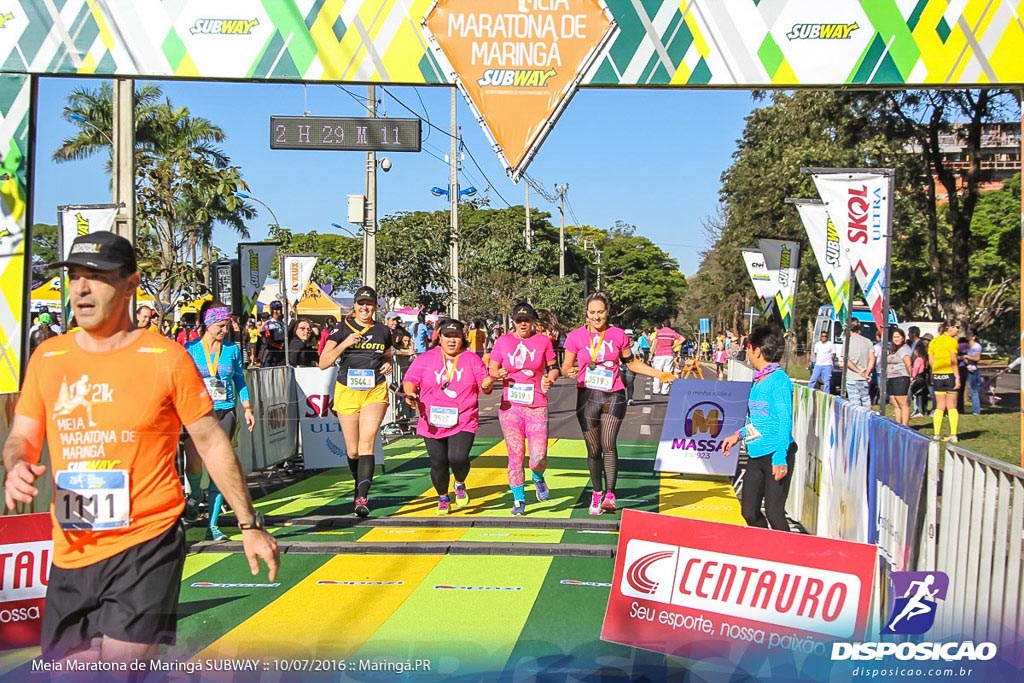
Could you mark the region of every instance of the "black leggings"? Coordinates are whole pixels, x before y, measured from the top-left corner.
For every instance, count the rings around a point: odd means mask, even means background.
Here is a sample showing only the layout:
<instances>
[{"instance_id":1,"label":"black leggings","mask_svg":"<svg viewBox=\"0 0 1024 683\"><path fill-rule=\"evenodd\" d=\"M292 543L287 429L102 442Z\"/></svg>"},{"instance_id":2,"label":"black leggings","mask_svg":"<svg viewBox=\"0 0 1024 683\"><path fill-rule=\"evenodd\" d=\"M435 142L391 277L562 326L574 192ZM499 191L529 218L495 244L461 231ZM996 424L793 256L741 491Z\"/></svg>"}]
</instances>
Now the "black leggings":
<instances>
[{"instance_id":1,"label":"black leggings","mask_svg":"<svg viewBox=\"0 0 1024 683\"><path fill-rule=\"evenodd\" d=\"M576 413L586 445L588 457L588 465L594 490L614 493L617 477L617 461L618 457L616 439L627 409L625 391L607 392L584 388L578 388Z\"/></svg>"},{"instance_id":2,"label":"black leggings","mask_svg":"<svg viewBox=\"0 0 1024 683\"><path fill-rule=\"evenodd\" d=\"M450 482L449 469L457 482L465 482L470 470L470 463L469 454L475 438L475 433L469 432L459 432L448 437L439 439L429 438L424 438L425 445L430 462L430 471L431 479L438 496L447 495Z\"/></svg>"},{"instance_id":3,"label":"black leggings","mask_svg":"<svg viewBox=\"0 0 1024 683\"><path fill-rule=\"evenodd\" d=\"M772 473L772 458L771 454L755 458L749 458L743 483L741 507L742 516L750 527L770 528L782 531L789 531L785 508L795 461L796 443L791 443L787 455L787 471L783 479L776 481ZM761 510L762 500L764 501L764 515Z\"/></svg>"}]
</instances>

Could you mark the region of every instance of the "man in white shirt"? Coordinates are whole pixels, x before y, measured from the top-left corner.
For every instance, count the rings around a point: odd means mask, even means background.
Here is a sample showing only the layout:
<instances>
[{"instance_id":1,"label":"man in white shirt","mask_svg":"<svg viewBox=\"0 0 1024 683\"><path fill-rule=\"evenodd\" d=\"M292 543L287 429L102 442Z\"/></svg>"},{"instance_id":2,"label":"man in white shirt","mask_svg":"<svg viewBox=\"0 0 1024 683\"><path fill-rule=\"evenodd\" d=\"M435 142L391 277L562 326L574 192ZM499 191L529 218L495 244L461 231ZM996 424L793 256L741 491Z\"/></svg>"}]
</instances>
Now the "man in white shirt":
<instances>
[{"instance_id":1,"label":"man in white shirt","mask_svg":"<svg viewBox=\"0 0 1024 683\"><path fill-rule=\"evenodd\" d=\"M829 339L828 331L821 331L820 340L815 343L812 350L815 359L812 373L808 384L809 388L815 388L819 379L822 383L822 390L829 394L835 350L834 344Z\"/></svg>"}]
</instances>

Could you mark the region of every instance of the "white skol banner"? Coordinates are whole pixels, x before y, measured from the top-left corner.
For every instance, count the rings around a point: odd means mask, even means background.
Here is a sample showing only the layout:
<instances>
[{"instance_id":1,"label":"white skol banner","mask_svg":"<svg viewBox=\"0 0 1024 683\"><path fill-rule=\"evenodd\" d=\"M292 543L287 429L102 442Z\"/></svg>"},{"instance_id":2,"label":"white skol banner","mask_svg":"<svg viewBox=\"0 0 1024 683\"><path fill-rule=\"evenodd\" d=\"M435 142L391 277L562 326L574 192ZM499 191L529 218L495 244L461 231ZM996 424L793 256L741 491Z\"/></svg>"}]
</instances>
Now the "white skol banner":
<instances>
[{"instance_id":1,"label":"white skol banner","mask_svg":"<svg viewBox=\"0 0 1024 683\"><path fill-rule=\"evenodd\" d=\"M878 328L884 330L884 320L882 311L889 238L891 234L891 175L879 172L814 172L812 176L830 217L838 229L838 235Z\"/></svg>"},{"instance_id":2,"label":"white skol banner","mask_svg":"<svg viewBox=\"0 0 1024 683\"><path fill-rule=\"evenodd\" d=\"M336 382L336 366L325 370L314 368L295 368L294 373L298 394L299 420L299 434L305 469L320 469L336 467L347 467L347 448L337 415L333 409L333 399ZM375 464L382 465L384 461L382 439L378 432L374 444Z\"/></svg>"},{"instance_id":3,"label":"white skol banner","mask_svg":"<svg viewBox=\"0 0 1024 683\"><path fill-rule=\"evenodd\" d=\"M111 231L114 226L118 209L117 205L96 205L92 206L59 206L61 259L67 259L72 242L77 237L103 231Z\"/></svg>"},{"instance_id":4,"label":"white skol banner","mask_svg":"<svg viewBox=\"0 0 1024 683\"><path fill-rule=\"evenodd\" d=\"M295 307L304 295L306 288L318 259L316 256L284 256L284 272L285 296L289 306Z\"/></svg>"},{"instance_id":5,"label":"white skol banner","mask_svg":"<svg viewBox=\"0 0 1024 683\"><path fill-rule=\"evenodd\" d=\"M783 321L784 329L789 330L792 322L793 302L799 275L798 263L800 246L798 242L764 239L760 239L759 245L764 257L765 266L772 275L775 290L774 297L777 309Z\"/></svg>"},{"instance_id":6,"label":"white skol banner","mask_svg":"<svg viewBox=\"0 0 1024 683\"><path fill-rule=\"evenodd\" d=\"M766 309L774 299L776 291L771 274L766 267L764 257L760 249L744 248L741 252L749 275L757 295L761 300Z\"/></svg>"},{"instance_id":7,"label":"white skol banner","mask_svg":"<svg viewBox=\"0 0 1024 683\"><path fill-rule=\"evenodd\" d=\"M278 247L277 243L241 243L238 245L241 276L242 311L249 315L256 303L257 296L262 289L274 261Z\"/></svg>"},{"instance_id":8,"label":"white skol banner","mask_svg":"<svg viewBox=\"0 0 1024 683\"><path fill-rule=\"evenodd\" d=\"M836 315L836 320L846 321L846 305L849 293L850 267L835 224L830 219L824 203L813 200L800 200L795 203L808 236L811 247L819 266L831 302Z\"/></svg>"},{"instance_id":9,"label":"white skol banner","mask_svg":"<svg viewBox=\"0 0 1024 683\"><path fill-rule=\"evenodd\" d=\"M738 431L744 424L747 412L747 403L751 384L744 382L706 382L702 380L679 380L674 383L666 412L655 464L654 470L694 474L731 476L735 473L739 452L738 444L729 452L723 452L720 447L725 437Z\"/></svg>"}]
</instances>

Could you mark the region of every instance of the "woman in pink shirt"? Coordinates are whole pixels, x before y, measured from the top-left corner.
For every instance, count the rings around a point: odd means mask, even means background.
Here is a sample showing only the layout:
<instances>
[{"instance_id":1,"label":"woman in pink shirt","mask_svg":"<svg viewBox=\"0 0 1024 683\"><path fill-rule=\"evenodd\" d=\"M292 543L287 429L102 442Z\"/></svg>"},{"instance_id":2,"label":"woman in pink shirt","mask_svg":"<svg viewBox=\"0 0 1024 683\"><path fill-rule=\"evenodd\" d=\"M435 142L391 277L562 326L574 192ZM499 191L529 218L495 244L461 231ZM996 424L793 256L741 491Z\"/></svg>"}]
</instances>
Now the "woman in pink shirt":
<instances>
[{"instance_id":1,"label":"woman in pink shirt","mask_svg":"<svg viewBox=\"0 0 1024 683\"><path fill-rule=\"evenodd\" d=\"M492 378L504 380L504 389L499 410L499 419L506 442L508 454L508 477L513 496L512 516L525 515L524 464L527 442L529 446L529 462L538 502L549 499L549 489L544 477L547 459L548 420L547 393L559 375L553 346L548 335L535 332L536 311L529 303L520 302L512 309L513 331L496 339L489 358L489 373Z\"/></svg>"},{"instance_id":2,"label":"woman in pink shirt","mask_svg":"<svg viewBox=\"0 0 1024 683\"><path fill-rule=\"evenodd\" d=\"M494 382L479 356L472 352L463 353L466 343L463 323L457 320L446 320L439 325L438 345L415 358L404 377L403 386L407 401L420 412L416 433L423 437L430 462L431 480L439 496L437 515L449 514L451 500L448 495L450 474L454 475L455 504L464 508L470 501L465 483L470 471L469 455L479 423L479 392L491 393Z\"/></svg>"},{"instance_id":3,"label":"woman in pink shirt","mask_svg":"<svg viewBox=\"0 0 1024 683\"><path fill-rule=\"evenodd\" d=\"M617 435L626 411L625 387L619 373L619 360L635 373L655 378L666 384L673 382L676 376L669 372L659 372L633 356L628 339L622 328L608 326L609 302L605 294L598 292L587 298L586 324L570 333L566 339L562 374L577 380L578 387L576 412L586 445L593 490L589 514L594 515L616 511L615 488L617 477Z\"/></svg>"}]
</instances>

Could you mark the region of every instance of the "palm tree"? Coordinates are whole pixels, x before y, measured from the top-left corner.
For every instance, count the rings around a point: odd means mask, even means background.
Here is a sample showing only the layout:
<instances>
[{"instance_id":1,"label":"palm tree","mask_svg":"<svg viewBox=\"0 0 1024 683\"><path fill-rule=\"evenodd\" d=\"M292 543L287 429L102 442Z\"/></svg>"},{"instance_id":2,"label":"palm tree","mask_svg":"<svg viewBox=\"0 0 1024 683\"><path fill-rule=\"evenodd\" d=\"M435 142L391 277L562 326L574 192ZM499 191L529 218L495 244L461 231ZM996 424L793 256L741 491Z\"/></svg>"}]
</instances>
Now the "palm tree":
<instances>
[{"instance_id":1,"label":"palm tree","mask_svg":"<svg viewBox=\"0 0 1024 683\"><path fill-rule=\"evenodd\" d=\"M205 274L213 257L212 230L217 222L229 226L242 237L249 236L243 220L255 217L255 209L234 196L233 192L248 189L240 171L216 145L226 139L223 130L205 118L192 116L186 107L173 107L156 84L145 84L136 92L135 115L136 134L135 155L136 168L137 236L140 247L140 267L144 281L156 297L159 316L187 297L194 297L204 289ZM75 136L64 140L52 156L55 161L64 162L85 158L111 148L110 138L104 131L112 130L113 112L112 88L106 81L97 89L79 89L69 94L65 117L80 128Z\"/></svg>"}]
</instances>

